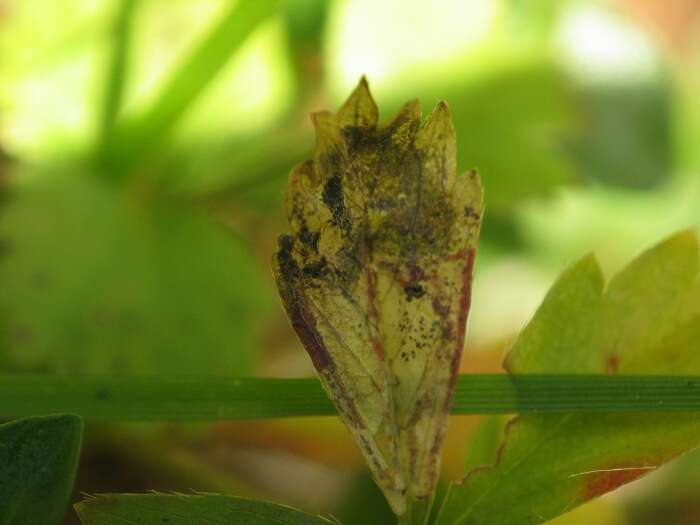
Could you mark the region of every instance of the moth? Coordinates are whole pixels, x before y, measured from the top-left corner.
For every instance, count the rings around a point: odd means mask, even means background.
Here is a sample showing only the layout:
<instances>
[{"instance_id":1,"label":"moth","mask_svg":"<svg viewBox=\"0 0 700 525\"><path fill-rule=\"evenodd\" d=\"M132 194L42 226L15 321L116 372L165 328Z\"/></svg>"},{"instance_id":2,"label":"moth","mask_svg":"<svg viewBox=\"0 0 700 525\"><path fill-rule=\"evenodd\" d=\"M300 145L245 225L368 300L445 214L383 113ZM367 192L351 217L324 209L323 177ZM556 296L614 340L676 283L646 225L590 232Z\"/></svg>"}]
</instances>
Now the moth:
<instances>
[{"instance_id":1,"label":"moth","mask_svg":"<svg viewBox=\"0 0 700 525\"><path fill-rule=\"evenodd\" d=\"M292 169L286 190L285 204L291 232L281 236L273 267L279 294L292 325L312 361L324 387L361 450L375 479L397 516L405 513L409 505L425 505L434 495L453 392L463 349L475 256L482 213L482 189L475 171L456 177L456 138L449 107L442 101L423 122L418 101L408 102L392 119L380 125L377 108L364 77L336 114L326 111L312 114L317 139L313 158Z\"/></svg>"}]
</instances>

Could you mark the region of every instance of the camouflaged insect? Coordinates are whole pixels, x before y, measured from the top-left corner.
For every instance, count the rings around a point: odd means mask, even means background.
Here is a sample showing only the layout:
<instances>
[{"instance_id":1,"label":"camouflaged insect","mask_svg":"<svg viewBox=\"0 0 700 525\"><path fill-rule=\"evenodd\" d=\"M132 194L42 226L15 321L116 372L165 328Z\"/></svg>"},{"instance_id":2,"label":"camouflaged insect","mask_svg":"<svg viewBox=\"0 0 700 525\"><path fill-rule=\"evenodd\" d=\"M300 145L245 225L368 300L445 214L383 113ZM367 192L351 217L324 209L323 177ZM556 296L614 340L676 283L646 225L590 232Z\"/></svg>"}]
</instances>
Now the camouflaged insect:
<instances>
[{"instance_id":1,"label":"camouflaged insect","mask_svg":"<svg viewBox=\"0 0 700 525\"><path fill-rule=\"evenodd\" d=\"M475 172L456 177L456 140L448 106L442 101L422 124L418 101L408 102L390 122L378 126L378 110L364 78L337 114L322 111L312 116L317 135L314 159L297 166L290 175L285 200L292 233L280 237L274 268L278 289L293 327L308 352L326 390L359 445L376 480L396 514L402 515L411 502L429 501L434 493L451 400L462 352L482 206L481 186Z\"/></svg>"}]
</instances>

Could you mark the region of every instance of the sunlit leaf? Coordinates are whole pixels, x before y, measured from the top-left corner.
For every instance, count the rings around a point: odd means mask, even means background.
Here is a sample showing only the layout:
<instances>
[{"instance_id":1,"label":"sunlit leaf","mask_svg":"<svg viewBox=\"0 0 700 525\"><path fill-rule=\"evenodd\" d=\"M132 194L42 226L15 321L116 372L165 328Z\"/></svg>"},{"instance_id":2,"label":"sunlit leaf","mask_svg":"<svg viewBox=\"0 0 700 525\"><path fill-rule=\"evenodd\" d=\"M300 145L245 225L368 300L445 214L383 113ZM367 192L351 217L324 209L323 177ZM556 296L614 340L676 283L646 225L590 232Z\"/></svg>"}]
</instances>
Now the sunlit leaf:
<instances>
[{"instance_id":1,"label":"sunlit leaf","mask_svg":"<svg viewBox=\"0 0 700 525\"><path fill-rule=\"evenodd\" d=\"M494 415L481 418L478 422L476 427L473 431L468 442L467 455L465 459L465 468L470 469L490 464L497 451L501 436L502 422L502 418Z\"/></svg>"},{"instance_id":2,"label":"sunlit leaf","mask_svg":"<svg viewBox=\"0 0 700 525\"><path fill-rule=\"evenodd\" d=\"M168 495L152 494L146 495L124 494L94 496L75 505L83 525L121 525L127 523L137 523L141 525L161 525L165 522L169 525L217 525L225 523L244 523L250 525L327 525L332 522L323 518L306 514L292 508L272 503L235 497L218 495Z\"/></svg>"},{"instance_id":3,"label":"sunlit leaf","mask_svg":"<svg viewBox=\"0 0 700 525\"><path fill-rule=\"evenodd\" d=\"M456 177L456 141L449 108L442 102L422 124L417 101L409 102L390 122L378 126L378 110L364 79L336 115L324 111L313 116L317 137L315 159L301 164L291 173L285 203L293 234L282 236L274 267L279 291L293 326L309 354L330 397L359 444L376 479L396 513L405 514L408 505L424 506L430 501L438 477L441 451L462 349L469 305L472 270L481 216L481 189L475 172Z\"/></svg>"},{"instance_id":4,"label":"sunlit leaf","mask_svg":"<svg viewBox=\"0 0 700 525\"><path fill-rule=\"evenodd\" d=\"M534 317L515 343L506 362L509 371L515 373L697 374L700 370L700 355L696 350L700 345L700 281L698 277L698 241L693 233L683 232L667 240L639 257L606 284L594 257L585 258L565 272L555 284ZM522 416L509 424L505 442L493 467L472 471L461 484L453 486L440 515L439 524L531 524L542 523L581 504L651 472L664 463L700 444L700 414L679 413L537 416ZM594 389L589 395L592 401L597 394Z\"/></svg>"},{"instance_id":5,"label":"sunlit leaf","mask_svg":"<svg viewBox=\"0 0 700 525\"><path fill-rule=\"evenodd\" d=\"M80 418L70 415L58 415L23 419L0 425L0 522L4 525L56 525L61 523L72 489L81 445L82 425Z\"/></svg>"}]
</instances>

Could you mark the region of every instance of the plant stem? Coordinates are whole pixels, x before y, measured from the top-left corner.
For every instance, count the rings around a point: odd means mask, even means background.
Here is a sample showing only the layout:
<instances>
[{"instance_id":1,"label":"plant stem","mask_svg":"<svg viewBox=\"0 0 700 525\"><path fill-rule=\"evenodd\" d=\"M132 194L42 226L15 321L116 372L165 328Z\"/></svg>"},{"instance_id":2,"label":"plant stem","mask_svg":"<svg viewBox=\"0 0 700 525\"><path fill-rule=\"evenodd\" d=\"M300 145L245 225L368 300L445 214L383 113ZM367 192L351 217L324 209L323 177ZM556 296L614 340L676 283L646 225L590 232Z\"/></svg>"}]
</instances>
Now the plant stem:
<instances>
[{"instance_id":1,"label":"plant stem","mask_svg":"<svg viewBox=\"0 0 700 525\"><path fill-rule=\"evenodd\" d=\"M101 145L109 141L118 114L121 108L128 71L129 52L136 1L132 0L121 0L116 12L112 30L112 46L109 67L104 79L104 89L99 140Z\"/></svg>"},{"instance_id":2,"label":"plant stem","mask_svg":"<svg viewBox=\"0 0 700 525\"><path fill-rule=\"evenodd\" d=\"M288 379L197 377L142 377L23 375L0 376L0 417L18 417L42 414L70 412L91 420L114 421L202 421L331 415L336 412L316 379ZM454 392L453 414L513 414L590 412L657 412L700 411L700 377L674 376L580 375L533 375L477 374L460 376Z\"/></svg>"},{"instance_id":3,"label":"plant stem","mask_svg":"<svg viewBox=\"0 0 700 525\"><path fill-rule=\"evenodd\" d=\"M426 525L429 517L432 504L432 499L419 501L413 500L409 498L407 501L407 511L402 515L397 517L397 521L398 525Z\"/></svg>"}]
</instances>

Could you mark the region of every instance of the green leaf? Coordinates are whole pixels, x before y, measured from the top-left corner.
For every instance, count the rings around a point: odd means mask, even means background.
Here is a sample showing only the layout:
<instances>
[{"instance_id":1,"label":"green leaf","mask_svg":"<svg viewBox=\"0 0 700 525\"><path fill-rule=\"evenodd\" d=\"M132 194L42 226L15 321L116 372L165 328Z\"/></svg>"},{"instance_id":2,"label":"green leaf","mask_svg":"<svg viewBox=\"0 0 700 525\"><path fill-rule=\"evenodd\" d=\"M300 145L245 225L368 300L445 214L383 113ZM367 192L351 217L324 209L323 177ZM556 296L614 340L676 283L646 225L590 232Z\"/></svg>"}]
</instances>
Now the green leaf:
<instances>
[{"instance_id":1,"label":"green leaf","mask_svg":"<svg viewBox=\"0 0 700 525\"><path fill-rule=\"evenodd\" d=\"M489 464L496 453L501 438L502 422L502 418L495 415L491 415L480 419L472 433L469 440L467 454L465 460L465 467L467 470Z\"/></svg>"},{"instance_id":2,"label":"green leaf","mask_svg":"<svg viewBox=\"0 0 700 525\"><path fill-rule=\"evenodd\" d=\"M82 421L75 415L55 415L51 416L28 418L0 425L0 522L4 525L49 525L61 523L72 489L81 445Z\"/></svg>"},{"instance_id":3,"label":"green leaf","mask_svg":"<svg viewBox=\"0 0 700 525\"><path fill-rule=\"evenodd\" d=\"M384 525L395 522L396 518L382 493L367 470L362 470L355 473L348 482L346 490L341 493L338 505L334 506L333 514L340 522L349 525L361 524L366 525ZM358 502L363 502L359 506Z\"/></svg>"},{"instance_id":4,"label":"green leaf","mask_svg":"<svg viewBox=\"0 0 700 525\"><path fill-rule=\"evenodd\" d=\"M452 103L459 146L458 156L461 166L477 169L484 177L484 187L488 188L488 206L496 214L508 216L514 205L526 198L549 194L559 185L570 182L573 174L572 166L559 149L556 140L556 133L569 126L573 116L573 103L568 86L562 74L548 63L517 66L499 71L475 84L464 93L449 99Z\"/></svg>"},{"instance_id":5,"label":"green leaf","mask_svg":"<svg viewBox=\"0 0 700 525\"><path fill-rule=\"evenodd\" d=\"M111 167L130 167L151 149L162 141L184 113L211 82L251 33L264 21L274 14L279 4L276 0L241 0L234 3L232 8L226 13L165 83L155 102L142 113L133 117L119 125L115 131L115 141L108 146L104 154L105 165Z\"/></svg>"},{"instance_id":6,"label":"green leaf","mask_svg":"<svg viewBox=\"0 0 700 525\"><path fill-rule=\"evenodd\" d=\"M506 362L512 373L593 373L658 374L699 373L700 362L700 282L698 278L698 240L692 232L683 232L667 240L639 257L606 284L594 258L588 256L565 272L553 287L535 316L516 341ZM462 483L452 487L440 514L438 524L532 524L541 523L652 471L657 467L700 444L700 413L682 413L537 415L517 417L507 428L506 439L493 468L473 470Z\"/></svg>"},{"instance_id":7,"label":"green leaf","mask_svg":"<svg viewBox=\"0 0 700 525\"><path fill-rule=\"evenodd\" d=\"M475 168L482 178L484 187L488 193L486 199L489 211L485 216L486 222L495 217L511 217L513 210L525 199L550 194L557 186L570 183L574 175L574 167L558 141L574 128L575 114L575 101L570 84L559 69L544 59L517 60L501 58L484 70L465 77L451 78L449 84L432 87L417 91L411 82L411 96L419 96L421 100L443 98L448 101L453 114L458 146L457 156L459 172ZM484 233L489 234L489 227Z\"/></svg>"},{"instance_id":8,"label":"green leaf","mask_svg":"<svg viewBox=\"0 0 700 525\"><path fill-rule=\"evenodd\" d=\"M198 525L217 525L227 523L243 523L251 525L320 525L333 523L321 517L309 515L289 507L266 502L229 496L215 495L162 495L108 494L87 499L75 505L83 525L122 525L126 523L137 523L141 525L190 525L194 523Z\"/></svg>"},{"instance_id":9,"label":"green leaf","mask_svg":"<svg viewBox=\"0 0 700 525\"><path fill-rule=\"evenodd\" d=\"M0 258L0 280L3 290L0 300L0 342L5 349L0 356L0 366L14 370L80 373L246 374L251 369L257 349L254 321L272 305L271 289L266 287L261 272L246 243L196 211L151 195L128 194L96 177L39 174L38 179L12 188L11 197L0 222L0 236L8 245L6 256Z\"/></svg>"},{"instance_id":10,"label":"green leaf","mask_svg":"<svg viewBox=\"0 0 700 525\"><path fill-rule=\"evenodd\" d=\"M583 128L569 146L578 164L579 171L586 176L605 183L635 188L647 188L655 186L673 173L673 136L671 120L671 89L665 81L658 82L587 86L579 92L578 98L585 121Z\"/></svg>"}]
</instances>

